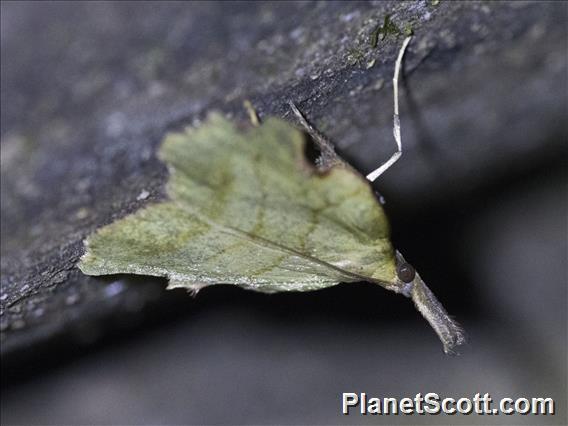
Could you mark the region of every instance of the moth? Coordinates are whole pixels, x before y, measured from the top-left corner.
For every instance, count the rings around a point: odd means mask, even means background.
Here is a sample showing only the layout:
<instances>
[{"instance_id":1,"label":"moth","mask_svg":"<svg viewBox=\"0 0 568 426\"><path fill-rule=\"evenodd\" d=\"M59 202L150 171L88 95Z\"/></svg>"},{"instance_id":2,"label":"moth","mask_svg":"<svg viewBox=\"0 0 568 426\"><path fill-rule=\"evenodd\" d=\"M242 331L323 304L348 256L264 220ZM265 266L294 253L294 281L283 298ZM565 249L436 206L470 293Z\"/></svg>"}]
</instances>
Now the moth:
<instances>
[{"instance_id":1,"label":"moth","mask_svg":"<svg viewBox=\"0 0 568 426\"><path fill-rule=\"evenodd\" d=\"M169 281L168 288L185 288L195 293L208 285L230 284L261 292L312 291L344 283L368 281L410 298L441 339L445 353L453 353L456 347L465 342L465 335L461 328L447 313L414 269L392 245L386 216L370 184L401 156L401 140L398 113L398 78L405 49L410 41L410 36L404 42L397 58L393 80L394 94L394 136L398 148L389 160L365 178L335 153L333 146L312 127L294 104L289 103L300 123L318 145L321 154L316 165L307 160L305 154L306 134L282 119L269 118L261 124L252 109L251 117L255 127L242 131L220 115L212 114L202 126L166 135L158 153L159 158L168 166L167 201L153 204L97 230L85 240L85 252L78 266L87 275L126 273L166 277Z\"/></svg>"}]
</instances>

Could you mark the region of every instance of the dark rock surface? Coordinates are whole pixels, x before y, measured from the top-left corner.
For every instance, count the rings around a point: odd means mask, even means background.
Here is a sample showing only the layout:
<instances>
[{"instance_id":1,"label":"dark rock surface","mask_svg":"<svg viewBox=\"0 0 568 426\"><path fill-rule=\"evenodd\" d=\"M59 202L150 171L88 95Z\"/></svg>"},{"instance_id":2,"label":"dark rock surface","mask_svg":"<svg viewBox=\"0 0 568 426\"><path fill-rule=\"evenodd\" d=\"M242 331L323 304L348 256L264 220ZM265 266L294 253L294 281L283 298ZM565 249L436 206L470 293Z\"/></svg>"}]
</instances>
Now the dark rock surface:
<instances>
[{"instance_id":1,"label":"dark rock surface","mask_svg":"<svg viewBox=\"0 0 568 426\"><path fill-rule=\"evenodd\" d=\"M469 319L479 345L497 345L514 326L487 334L482 322L497 319L504 306L487 307L490 295L511 300L544 276L544 252L561 259L566 253L566 163L567 147L567 6L560 2L417 2L105 3L2 3L1 30L1 269L0 319L3 366L10 387L30 369L44 371L57 359L85 349L110 335L123 337L150 325L167 328L181 318L203 324L213 306L238 307L258 313L243 322L275 321L262 307L265 303L282 312L294 308L301 319L314 309L337 326L338 297L366 312L381 311L368 319L359 309L338 315L348 322L355 315L354 327L370 322L387 331L395 326L387 318L414 318L412 307L405 299L370 302L387 296L365 286L357 296L344 286L317 294L267 297L225 288L213 289L193 301L182 292L165 292L162 280L126 277L96 279L83 275L74 267L83 250L82 239L93 230L150 202L162 199L166 172L154 153L165 131L199 123L212 110L220 110L238 120L247 120L242 101L249 98L262 116L275 115L294 120L285 101L293 99L309 119L335 142L343 155L364 173L373 169L392 153L392 71L403 36L388 35L373 49L369 36L388 13L401 31L411 26L415 35L406 56L401 108L404 158L374 184L386 198L397 246L411 259L456 316ZM510 308L535 329L529 335L551 335L540 344L551 363L545 373L559 378L543 390L566 396L566 371L559 360L566 351L566 270L560 261L547 266L550 299L556 303L546 319L538 322L543 310L529 310L530 300L519 300ZM526 252L539 273L526 282L518 261L510 260L510 247L526 244L514 236L539 223L550 238ZM306 422L302 416L258 416L243 414L234 422ZM516 277L520 290L495 278L501 264L486 252L502 253L511 273L500 278ZM489 206L497 206L512 193L508 213L494 216ZM15 407L7 422L36 421ZM492 228L492 238L504 232L502 240L483 241L480 235ZM513 213L537 208L526 223ZM519 364L519 369L545 362L537 356ZM304 336L281 345L304 344L318 337ZM337 418L313 416L309 422L338 422ZM398 353L415 348L395 339ZM209 422L198 408L192 422ZM238 322L242 312L217 318ZM528 388L518 384L514 391L502 385L504 395ZM335 357L330 366L347 362L347 355ZM524 348L519 340L507 335L514 348ZM192 355L196 362L207 363L208 356ZM370 338L375 331L366 329L359 339ZM416 319L418 337L425 327ZM190 333L196 345L203 336ZM219 414L215 421L232 422ZM112 417L95 420L112 424ZM261 327L258 339L269 332ZM436 369L437 358L427 367ZM148 422L168 422L165 417Z\"/></svg>"}]
</instances>

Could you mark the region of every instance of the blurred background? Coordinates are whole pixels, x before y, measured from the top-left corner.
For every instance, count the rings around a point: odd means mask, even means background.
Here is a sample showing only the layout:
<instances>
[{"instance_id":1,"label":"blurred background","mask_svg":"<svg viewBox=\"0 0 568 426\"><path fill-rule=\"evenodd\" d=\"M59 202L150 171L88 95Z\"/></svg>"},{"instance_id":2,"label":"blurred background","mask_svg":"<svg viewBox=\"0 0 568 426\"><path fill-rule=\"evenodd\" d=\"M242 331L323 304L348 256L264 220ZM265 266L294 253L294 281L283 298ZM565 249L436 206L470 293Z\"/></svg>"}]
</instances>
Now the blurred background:
<instances>
[{"instance_id":1,"label":"blurred background","mask_svg":"<svg viewBox=\"0 0 568 426\"><path fill-rule=\"evenodd\" d=\"M567 378L567 75L568 11L566 2L452 2L442 1L401 2L1 2L1 267L0 322L2 365L1 422L9 424L566 424ZM286 103L291 98L317 127L334 141L342 155L364 174L374 169L392 154L392 72L404 32L415 33L406 55L401 108L404 157L373 185L385 197L394 243L469 334L470 343L457 358L444 356L439 340L408 299L367 283L349 284L313 293L262 295L225 285L205 289L195 298L180 290L165 292L165 280L126 276L95 278L83 275L75 266L83 250L82 239L98 227L163 197L167 172L154 153L166 131L200 123L210 110L219 110L236 121L247 121L242 102L249 98L262 118L272 114L294 121ZM457 398L489 393L492 397L553 397L557 403L555 416L342 416L341 392L361 392L380 397L412 397L419 392ZM396 28L383 32L386 15Z\"/></svg>"}]
</instances>

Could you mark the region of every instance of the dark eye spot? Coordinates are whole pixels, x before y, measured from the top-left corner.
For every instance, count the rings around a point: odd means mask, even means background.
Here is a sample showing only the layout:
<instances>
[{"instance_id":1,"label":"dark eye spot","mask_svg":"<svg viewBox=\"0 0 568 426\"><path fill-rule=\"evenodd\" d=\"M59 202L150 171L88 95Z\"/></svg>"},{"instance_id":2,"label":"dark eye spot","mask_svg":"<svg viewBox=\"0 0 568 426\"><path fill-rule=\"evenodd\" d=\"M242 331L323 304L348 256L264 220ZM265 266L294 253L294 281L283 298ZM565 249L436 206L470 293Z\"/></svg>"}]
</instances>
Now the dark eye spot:
<instances>
[{"instance_id":1,"label":"dark eye spot","mask_svg":"<svg viewBox=\"0 0 568 426\"><path fill-rule=\"evenodd\" d=\"M409 264L405 262L404 262L397 267L397 272L398 278L402 281L406 283L409 283L413 281L415 277L415 269Z\"/></svg>"}]
</instances>

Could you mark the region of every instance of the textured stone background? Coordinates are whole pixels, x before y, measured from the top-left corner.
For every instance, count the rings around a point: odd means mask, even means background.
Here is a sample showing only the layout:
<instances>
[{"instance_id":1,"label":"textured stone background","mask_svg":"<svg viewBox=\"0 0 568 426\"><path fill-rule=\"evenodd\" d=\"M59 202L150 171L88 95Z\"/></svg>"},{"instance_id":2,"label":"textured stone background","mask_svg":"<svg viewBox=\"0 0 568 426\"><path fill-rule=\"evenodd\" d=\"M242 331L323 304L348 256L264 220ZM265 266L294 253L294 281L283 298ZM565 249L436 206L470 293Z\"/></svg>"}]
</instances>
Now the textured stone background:
<instances>
[{"instance_id":1,"label":"textured stone background","mask_svg":"<svg viewBox=\"0 0 568 426\"><path fill-rule=\"evenodd\" d=\"M566 423L567 143L567 4L559 2L416 2L134 3L1 3L1 266L0 325L2 352L2 423L10 423L394 423ZM194 300L181 291L164 292L164 281L126 276L95 279L82 275L75 267L85 236L98 227L162 197L166 171L153 154L165 131L200 122L209 110L218 109L237 120L247 120L241 101L249 98L262 116L275 115L292 119L285 100L293 99L313 123L336 143L342 154L364 173L373 169L392 153L392 71L402 37L388 36L372 49L369 35L388 13L400 28L411 25L416 35L407 52L402 106L404 158L374 184L386 199L396 244L470 333L472 343L461 358L444 358L435 337L407 300L367 284L341 286L317 293L264 296L227 287L207 289ZM457 397L487 392L499 396L553 396L559 404L555 417L342 417L338 410L341 391L362 391L379 396L407 396L430 391ZM151 197L136 200L145 189Z\"/></svg>"}]
</instances>

